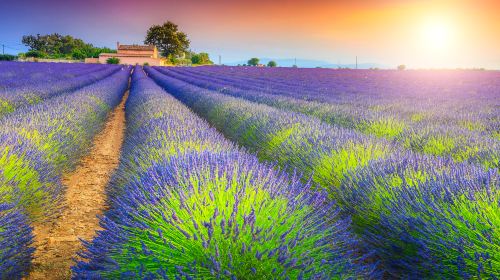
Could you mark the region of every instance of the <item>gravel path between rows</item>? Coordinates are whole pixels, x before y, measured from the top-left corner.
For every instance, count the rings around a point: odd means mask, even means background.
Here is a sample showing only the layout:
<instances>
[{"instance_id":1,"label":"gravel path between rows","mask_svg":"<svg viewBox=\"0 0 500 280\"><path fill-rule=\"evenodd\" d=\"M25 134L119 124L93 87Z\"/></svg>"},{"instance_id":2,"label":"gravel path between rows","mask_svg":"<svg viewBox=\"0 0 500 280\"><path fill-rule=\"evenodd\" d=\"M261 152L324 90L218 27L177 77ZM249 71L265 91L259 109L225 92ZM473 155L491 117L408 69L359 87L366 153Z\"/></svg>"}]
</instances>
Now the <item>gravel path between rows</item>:
<instances>
[{"instance_id":1,"label":"gravel path between rows","mask_svg":"<svg viewBox=\"0 0 500 280\"><path fill-rule=\"evenodd\" d=\"M34 225L35 241L35 252L32 270L26 279L71 279L70 267L74 264L74 259L78 259L77 252L84 248L79 239L90 240L95 236L97 230L101 230L97 215L101 215L106 209L106 194L105 190L113 173L118 166L126 126L125 121L125 103L128 96L128 90L120 103L109 116L104 128L94 139L93 147L90 153L82 159L76 169L71 173L63 177L63 184L67 187L64 207L61 215L52 221Z\"/></svg>"}]
</instances>

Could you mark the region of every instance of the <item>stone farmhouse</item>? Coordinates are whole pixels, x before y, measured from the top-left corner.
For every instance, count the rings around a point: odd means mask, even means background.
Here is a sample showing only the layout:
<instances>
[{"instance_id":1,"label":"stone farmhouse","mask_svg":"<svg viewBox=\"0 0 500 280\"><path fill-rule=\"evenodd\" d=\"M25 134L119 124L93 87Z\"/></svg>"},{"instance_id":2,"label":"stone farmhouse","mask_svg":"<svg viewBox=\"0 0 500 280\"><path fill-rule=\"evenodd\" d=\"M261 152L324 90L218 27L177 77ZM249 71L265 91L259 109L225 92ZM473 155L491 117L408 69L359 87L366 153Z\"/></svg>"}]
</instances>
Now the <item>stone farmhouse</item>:
<instances>
[{"instance_id":1,"label":"stone farmhouse","mask_svg":"<svg viewBox=\"0 0 500 280\"><path fill-rule=\"evenodd\" d=\"M106 64L107 59L114 57L119 59L120 64L135 65L137 64L142 65L147 64L151 66L162 66L166 65L166 59L160 57L157 47L153 45L121 45L118 41L117 46L117 53L100 53L99 58L89 59L84 60L87 63L99 63Z\"/></svg>"}]
</instances>

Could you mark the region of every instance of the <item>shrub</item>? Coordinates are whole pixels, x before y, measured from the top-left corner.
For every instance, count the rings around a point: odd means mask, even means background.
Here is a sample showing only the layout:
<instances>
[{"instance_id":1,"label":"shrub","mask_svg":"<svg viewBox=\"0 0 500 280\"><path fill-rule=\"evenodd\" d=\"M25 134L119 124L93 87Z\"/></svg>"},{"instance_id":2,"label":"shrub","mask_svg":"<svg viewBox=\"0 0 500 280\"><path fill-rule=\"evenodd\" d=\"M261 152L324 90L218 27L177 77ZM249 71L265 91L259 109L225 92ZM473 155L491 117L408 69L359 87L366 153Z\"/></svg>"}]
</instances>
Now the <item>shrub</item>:
<instances>
[{"instance_id":1,"label":"shrub","mask_svg":"<svg viewBox=\"0 0 500 280\"><path fill-rule=\"evenodd\" d=\"M120 63L120 59L116 57L111 57L107 59L106 62L108 64L118 64Z\"/></svg>"},{"instance_id":2,"label":"shrub","mask_svg":"<svg viewBox=\"0 0 500 280\"><path fill-rule=\"evenodd\" d=\"M44 58L48 55L47 54L41 51L31 50L29 51L24 54L26 58L27 57L40 58Z\"/></svg>"},{"instance_id":3,"label":"shrub","mask_svg":"<svg viewBox=\"0 0 500 280\"><path fill-rule=\"evenodd\" d=\"M17 60L18 57L13 55L5 54L0 54L0 61L10 61Z\"/></svg>"},{"instance_id":4,"label":"shrub","mask_svg":"<svg viewBox=\"0 0 500 280\"><path fill-rule=\"evenodd\" d=\"M192 55L191 60L192 64L207 65L213 64L213 63L210 59L208 53L203 53L203 52L201 53Z\"/></svg>"}]
</instances>

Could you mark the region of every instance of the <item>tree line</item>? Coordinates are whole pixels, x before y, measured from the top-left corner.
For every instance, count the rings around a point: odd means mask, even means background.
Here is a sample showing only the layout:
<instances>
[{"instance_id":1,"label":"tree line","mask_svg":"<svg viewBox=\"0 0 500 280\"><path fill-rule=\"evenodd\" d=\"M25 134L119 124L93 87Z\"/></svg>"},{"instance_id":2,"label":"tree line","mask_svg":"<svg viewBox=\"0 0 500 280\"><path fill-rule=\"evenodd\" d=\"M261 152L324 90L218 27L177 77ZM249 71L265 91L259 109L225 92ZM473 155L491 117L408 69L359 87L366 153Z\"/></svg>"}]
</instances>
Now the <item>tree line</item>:
<instances>
[{"instance_id":1,"label":"tree line","mask_svg":"<svg viewBox=\"0 0 500 280\"><path fill-rule=\"evenodd\" d=\"M58 59L73 59L82 60L86 58L96 58L102 53L116 53L115 49L104 47L97 47L78 38L68 35L62 35L54 32L53 34L43 35L38 34L34 35L26 35L22 37L22 43L30 49L25 53L20 53L18 57L28 57ZM208 53L204 52L197 53L189 49L191 43L186 33L182 32L176 24L170 21L168 21L160 25L153 25L148 29L144 40L144 44L156 45L161 55L174 65L204 65L213 64ZM246 65L251 66L259 66L261 61L257 58L251 58ZM277 63L274 61L268 61L267 67L276 67ZM119 60L112 57L108 63L119 63Z\"/></svg>"},{"instance_id":2,"label":"tree line","mask_svg":"<svg viewBox=\"0 0 500 280\"><path fill-rule=\"evenodd\" d=\"M97 57L102 53L116 53L116 50L105 47L96 47L89 43L84 42L83 40L69 35L63 35L56 33L45 35L35 34L37 35L26 35L22 37L22 43L30 48L27 52L19 54L20 57L50 58L53 59L74 59L81 60L87 58ZM177 25L169 21L161 25L154 25L149 28L145 37L144 44L156 45L161 55L166 58L173 64L195 64L200 65L209 64L213 64L209 57L208 53L204 52L196 53L189 49L190 43L187 34L179 30Z\"/></svg>"},{"instance_id":3,"label":"tree line","mask_svg":"<svg viewBox=\"0 0 500 280\"><path fill-rule=\"evenodd\" d=\"M49 58L54 59L76 59L80 60L85 58L98 57L100 53L112 53L117 51L106 47L96 47L89 43L84 42L83 40L69 35L61 35L57 33L45 35L36 34L38 35L26 35L22 37L22 43L29 47L29 52L19 54L22 57Z\"/></svg>"},{"instance_id":4,"label":"tree line","mask_svg":"<svg viewBox=\"0 0 500 280\"><path fill-rule=\"evenodd\" d=\"M248 60L246 65L243 66L257 66L261 65L260 63L260 59L255 57ZM268 68L269 67L276 67L277 65L278 64L274 61L272 60L267 63Z\"/></svg>"}]
</instances>

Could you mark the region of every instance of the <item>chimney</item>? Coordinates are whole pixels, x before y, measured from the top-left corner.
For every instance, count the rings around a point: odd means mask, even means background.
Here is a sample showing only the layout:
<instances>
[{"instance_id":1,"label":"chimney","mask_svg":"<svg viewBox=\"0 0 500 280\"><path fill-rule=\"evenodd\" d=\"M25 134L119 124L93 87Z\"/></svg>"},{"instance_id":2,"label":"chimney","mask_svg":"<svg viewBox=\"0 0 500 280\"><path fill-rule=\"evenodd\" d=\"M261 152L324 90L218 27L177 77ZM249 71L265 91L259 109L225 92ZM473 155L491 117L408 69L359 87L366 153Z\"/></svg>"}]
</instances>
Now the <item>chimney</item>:
<instances>
[{"instance_id":1,"label":"chimney","mask_svg":"<svg viewBox=\"0 0 500 280\"><path fill-rule=\"evenodd\" d=\"M117 42L117 51L119 48L120 44L121 43Z\"/></svg>"}]
</instances>

